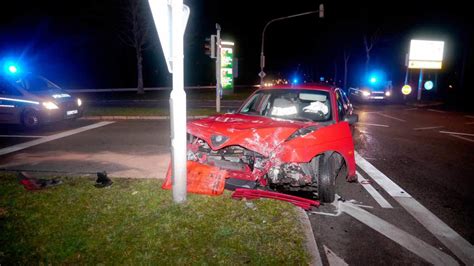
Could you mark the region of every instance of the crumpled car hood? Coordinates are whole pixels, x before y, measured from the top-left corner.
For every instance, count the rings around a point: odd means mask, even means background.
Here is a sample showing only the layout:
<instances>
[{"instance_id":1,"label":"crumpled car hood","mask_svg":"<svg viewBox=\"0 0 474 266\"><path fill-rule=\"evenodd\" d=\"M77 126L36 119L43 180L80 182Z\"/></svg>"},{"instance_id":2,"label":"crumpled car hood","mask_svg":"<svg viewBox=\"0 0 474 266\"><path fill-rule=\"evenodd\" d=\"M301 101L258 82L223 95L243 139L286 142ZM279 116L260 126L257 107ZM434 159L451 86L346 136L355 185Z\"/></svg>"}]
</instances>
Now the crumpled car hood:
<instances>
[{"instance_id":1,"label":"crumpled car hood","mask_svg":"<svg viewBox=\"0 0 474 266\"><path fill-rule=\"evenodd\" d=\"M226 146L239 145L243 147L257 152L267 157L269 156L271 152L283 142L297 130L303 127L318 125L313 122L293 121L259 116L255 116L240 114L223 114L225 115L212 116L207 118L189 122L187 127L189 133L206 141L212 149L219 149ZM223 143L219 146L213 146L210 138L214 135L228 136L228 140Z\"/></svg>"}]
</instances>

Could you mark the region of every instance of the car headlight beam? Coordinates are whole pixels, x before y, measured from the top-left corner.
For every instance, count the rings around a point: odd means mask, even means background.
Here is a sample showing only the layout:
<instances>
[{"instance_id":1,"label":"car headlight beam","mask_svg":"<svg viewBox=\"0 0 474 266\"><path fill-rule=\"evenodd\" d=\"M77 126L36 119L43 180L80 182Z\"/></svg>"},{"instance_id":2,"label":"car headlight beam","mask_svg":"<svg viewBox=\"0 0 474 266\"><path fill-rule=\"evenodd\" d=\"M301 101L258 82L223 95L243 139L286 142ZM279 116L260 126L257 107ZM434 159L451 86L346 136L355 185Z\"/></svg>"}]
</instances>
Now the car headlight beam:
<instances>
[{"instance_id":1,"label":"car headlight beam","mask_svg":"<svg viewBox=\"0 0 474 266\"><path fill-rule=\"evenodd\" d=\"M46 109L51 110L59 109L59 107L53 102L43 102L42 104Z\"/></svg>"},{"instance_id":2,"label":"car headlight beam","mask_svg":"<svg viewBox=\"0 0 474 266\"><path fill-rule=\"evenodd\" d=\"M370 91L368 91L364 90L363 92L362 90L362 95L366 97L369 97L371 95Z\"/></svg>"}]
</instances>

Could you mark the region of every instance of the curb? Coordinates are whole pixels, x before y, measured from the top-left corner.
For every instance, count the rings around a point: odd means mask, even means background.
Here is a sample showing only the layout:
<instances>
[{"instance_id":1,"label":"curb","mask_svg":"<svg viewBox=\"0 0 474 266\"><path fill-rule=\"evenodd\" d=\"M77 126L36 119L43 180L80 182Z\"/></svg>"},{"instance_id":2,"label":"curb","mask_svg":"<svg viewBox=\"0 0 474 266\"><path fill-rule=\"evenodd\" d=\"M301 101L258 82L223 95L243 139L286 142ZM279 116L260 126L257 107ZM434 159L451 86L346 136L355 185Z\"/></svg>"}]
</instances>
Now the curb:
<instances>
[{"instance_id":1,"label":"curb","mask_svg":"<svg viewBox=\"0 0 474 266\"><path fill-rule=\"evenodd\" d=\"M406 103L406 105L416 107L422 108L425 107L430 107L439 106L444 104L443 102L439 102L425 103L418 103L414 102L416 103Z\"/></svg>"},{"instance_id":2,"label":"curb","mask_svg":"<svg viewBox=\"0 0 474 266\"><path fill-rule=\"evenodd\" d=\"M171 118L168 116L86 116L79 118L82 120L109 120L107 121L114 120L168 120ZM199 119L209 117L207 116L189 116L186 118L191 119Z\"/></svg>"},{"instance_id":3,"label":"curb","mask_svg":"<svg viewBox=\"0 0 474 266\"><path fill-rule=\"evenodd\" d=\"M297 211L298 219L299 219L302 226L303 232L304 232L306 241L305 242L306 249L310 255L310 264L308 265L314 265L318 266L323 265L321 258L316 241L315 242L314 234L309 218L307 214L302 208L298 207L297 206Z\"/></svg>"}]
</instances>

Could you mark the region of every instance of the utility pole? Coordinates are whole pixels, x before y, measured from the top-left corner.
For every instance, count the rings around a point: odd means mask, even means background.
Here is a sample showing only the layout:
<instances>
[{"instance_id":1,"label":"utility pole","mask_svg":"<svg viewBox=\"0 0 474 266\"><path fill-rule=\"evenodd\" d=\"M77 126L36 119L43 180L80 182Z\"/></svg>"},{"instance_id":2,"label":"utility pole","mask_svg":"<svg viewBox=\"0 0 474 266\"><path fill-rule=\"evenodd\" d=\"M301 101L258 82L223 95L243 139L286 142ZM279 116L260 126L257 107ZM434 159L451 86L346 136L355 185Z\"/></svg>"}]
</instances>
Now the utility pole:
<instances>
[{"instance_id":1,"label":"utility pole","mask_svg":"<svg viewBox=\"0 0 474 266\"><path fill-rule=\"evenodd\" d=\"M220 104L222 92L221 91L221 42L220 33L221 29L220 25L216 22L216 31L217 29L216 37L217 35L216 42L216 92L216 112L219 113L220 111Z\"/></svg>"}]
</instances>

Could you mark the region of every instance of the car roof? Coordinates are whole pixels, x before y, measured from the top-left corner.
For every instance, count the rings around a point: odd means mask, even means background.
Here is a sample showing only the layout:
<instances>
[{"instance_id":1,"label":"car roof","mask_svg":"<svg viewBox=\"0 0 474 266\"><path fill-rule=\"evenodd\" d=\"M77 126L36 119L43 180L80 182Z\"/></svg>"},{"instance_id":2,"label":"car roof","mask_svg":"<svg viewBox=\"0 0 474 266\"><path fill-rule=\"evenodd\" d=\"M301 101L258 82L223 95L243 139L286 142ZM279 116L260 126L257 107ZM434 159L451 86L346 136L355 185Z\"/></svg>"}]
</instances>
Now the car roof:
<instances>
[{"instance_id":1,"label":"car roof","mask_svg":"<svg viewBox=\"0 0 474 266\"><path fill-rule=\"evenodd\" d=\"M335 87L330 85L324 84L305 84L303 85L276 85L267 87L263 87L262 90L284 89L293 89L297 90L298 89L313 90L317 90L330 92L335 90L337 88Z\"/></svg>"}]
</instances>

